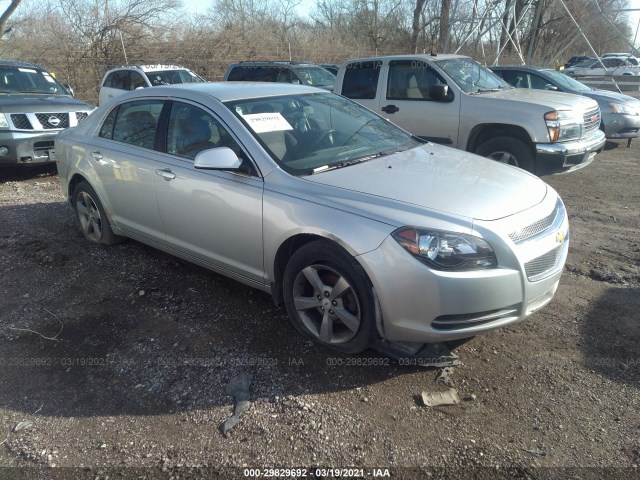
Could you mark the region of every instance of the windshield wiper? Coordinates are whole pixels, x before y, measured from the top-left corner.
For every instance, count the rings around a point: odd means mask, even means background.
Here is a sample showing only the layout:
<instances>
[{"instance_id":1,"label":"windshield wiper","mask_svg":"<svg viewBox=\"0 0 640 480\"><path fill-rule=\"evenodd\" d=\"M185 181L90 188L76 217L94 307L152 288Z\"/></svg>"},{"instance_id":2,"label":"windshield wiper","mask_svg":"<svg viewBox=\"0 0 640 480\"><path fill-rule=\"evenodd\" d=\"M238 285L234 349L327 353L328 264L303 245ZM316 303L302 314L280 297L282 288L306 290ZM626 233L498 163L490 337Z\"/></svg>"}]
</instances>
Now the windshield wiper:
<instances>
[{"instance_id":1,"label":"windshield wiper","mask_svg":"<svg viewBox=\"0 0 640 480\"><path fill-rule=\"evenodd\" d=\"M362 157L355 159L342 161L332 165L324 165L313 169L311 173L318 173L330 170L333 170L365 162L373 159L382 157L390 154L395 153L395 149L394 151L384 152L379 152L375 154Z\"/></svg>"}]
</instances>

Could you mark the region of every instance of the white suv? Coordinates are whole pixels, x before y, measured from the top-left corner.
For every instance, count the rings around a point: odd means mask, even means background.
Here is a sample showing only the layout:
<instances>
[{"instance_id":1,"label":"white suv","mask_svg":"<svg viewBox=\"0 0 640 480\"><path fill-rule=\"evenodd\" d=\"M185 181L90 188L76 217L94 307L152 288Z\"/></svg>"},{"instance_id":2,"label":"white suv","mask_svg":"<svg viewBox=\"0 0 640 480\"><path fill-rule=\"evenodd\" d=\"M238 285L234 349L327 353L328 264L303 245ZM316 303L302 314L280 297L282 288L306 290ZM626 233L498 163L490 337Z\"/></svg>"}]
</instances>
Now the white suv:
<instances>
[{"instance_id":1,"label":"white suv","mask_svg":"<svg viewBox=\"0 0 640 480\"><path fill-rule=\"evenodd\" d=\"M191 83L204 82L205 80L195 73L188 69L179 65L165 64L156 64L154 65L131 65L119 67L107 71L102 80L99 95L99 105L103 104L115 97L134 89L155 86L182 83Z\"/></svg>"}]
</instances>

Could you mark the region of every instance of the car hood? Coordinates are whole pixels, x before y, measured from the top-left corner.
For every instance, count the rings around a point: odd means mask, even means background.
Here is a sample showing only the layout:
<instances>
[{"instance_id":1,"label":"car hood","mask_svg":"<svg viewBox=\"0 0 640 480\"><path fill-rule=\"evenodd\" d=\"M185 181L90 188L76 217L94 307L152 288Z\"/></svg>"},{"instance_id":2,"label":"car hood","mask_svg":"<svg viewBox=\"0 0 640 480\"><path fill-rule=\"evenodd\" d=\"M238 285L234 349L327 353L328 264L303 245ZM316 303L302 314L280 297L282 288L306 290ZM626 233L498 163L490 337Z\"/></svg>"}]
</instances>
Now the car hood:
<instances>
[{"instance_id":1,"label":"car hood","mask_svg":"<svg viewBox=\"0 0 640 480\"><path fill-rule=\"evenodd\" d=\"M15 94L0 94L0 110L4 112L17 113L26 113L35 111L51 113L82 110L93 110L95 106L83 101L74 98L70 96L60 95L37 95Z\"/></svg>"},{"instance_id":2,"label":"car hood","mask_svg":"<svg viewBox=\"0 0 640 480\"><path fill-rule=\"evenodd\" d=\"M637 108L640 104L640 100L630 96L621 93L603 90L592 90L594 91L583 92L583 95L593 99L599 102L611 102L634 105Z\"/></svg>"},{"instance_id":3,"label":"car hood","mask_svg":"<svg viewBox=\"0 0 640 480\"><path fill-rule=\"evenodd\" d=\"M547 194L547 185L538 178L518 168L509 166L469 153L443 146L429 144L424 146L350 166L315 174L304 178L318 184L335 187L427 209L478 220L494 220L515 214L540 203Z\"/></svg>"},{"instance_id":4,"label":"car hood","mask_svg":"<svg viewBox=\"0 0 640 480\"><path fill-rule=\"evenodd\" d=\"M595 107L590 99L566 93L552 91L515 88L503 89L498 91L481 93L473 96L482 97L504 100L513 100L521 103L524 102L544 107L547 109L553 108L559 110L563 110L577 108L584 110Z\"/></svg>"}]
</instances>

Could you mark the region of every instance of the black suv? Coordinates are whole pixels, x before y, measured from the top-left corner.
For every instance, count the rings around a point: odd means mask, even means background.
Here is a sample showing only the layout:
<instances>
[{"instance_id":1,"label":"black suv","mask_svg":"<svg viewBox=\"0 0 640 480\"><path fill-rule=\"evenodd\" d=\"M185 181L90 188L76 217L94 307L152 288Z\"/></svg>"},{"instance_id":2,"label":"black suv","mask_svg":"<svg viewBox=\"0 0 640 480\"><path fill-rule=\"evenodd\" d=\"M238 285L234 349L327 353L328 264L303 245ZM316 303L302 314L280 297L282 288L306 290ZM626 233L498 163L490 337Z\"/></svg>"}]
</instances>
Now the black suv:
<instances>
[{"instance_id":1,"label":"black suv","mask_svg":"<svg viewBox=\"0 0 640 480\"><path fill-rule=\"evenodd\" d=\"M65 128L75 126L82 122L94 109L93 105L73 98L69 88L59 82L48 72L38 65L16 61L0 60L0 164L37 164L53 161L54 139L58 132Z\"/></svg>"},{"instance_id":2,"label":"black suv","mask_svg":"<svg viewBox=\"0 0 640 480\"><path fill-rule=\"evenodd\" d=\"M305 62L279 61L247 61L229 65L222 79L228 81L274 82L300 84L318 87L328 90L333 90L335 82L335 75L318 65Z\"/></svg>"}]
</instances>

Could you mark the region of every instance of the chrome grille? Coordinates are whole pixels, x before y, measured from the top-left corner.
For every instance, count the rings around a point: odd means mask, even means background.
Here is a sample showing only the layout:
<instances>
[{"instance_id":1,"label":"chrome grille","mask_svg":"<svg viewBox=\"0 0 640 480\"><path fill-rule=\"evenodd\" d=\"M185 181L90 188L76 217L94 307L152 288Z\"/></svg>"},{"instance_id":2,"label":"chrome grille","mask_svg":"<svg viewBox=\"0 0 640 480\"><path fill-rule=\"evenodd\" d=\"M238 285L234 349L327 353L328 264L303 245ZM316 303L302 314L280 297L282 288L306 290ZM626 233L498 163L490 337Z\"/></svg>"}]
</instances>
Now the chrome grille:
<instances>
[{"instance_id":1,"label":"chrome grille","mask_svg":"<svg viewBox=\"0 0 640 480\"><path fill-rule=\"evenodd\" d=\"M38 120L42 125L44 129L60 129L69 127L69 113L37 113L36 116ZM56 125L50 122L54 118L60 119L60 124Z\"/></svg>"},{"instance_id":2,"label":"chrome grille","mask_svg":"<svg viewBox=\"0 0 640 480\"><path fill-rule=\"evenodd\" d=\"M519 244L543 232L554 224L556 219L563 211L562 203L558 200L552 212L547 216L517 231L510 233L508 236L514 243Z\"/></svg>"},{"instance_id":3,"label":"chrome grille","mask_svg":"<svg viewBox=\"0 0 640 480\"><path fill-rule=\"evenodd\" d=\"M28 130L32 130L33 128L26 114L11 114L11 119L13 124L17 129Z\"/></svg>"},{"instance_id":4,"label":"chrome grille","mask_svg":"<svg viewBox=\"0 0 640 480\"><path fill-rule=\"evenodd\" d=\"M529 281L536 281L545 277L547 273L555 267L561 254L563 245L560 245L552 250L526 263L525 264L525 270Z\"/></svg>"},{"instance_id":5,"label":"chrome grille","mask_svg":"<svg viewBox=\"0 0 640 480\"><path fill-rule=\"evenodd\" d=\"M84 112L77 112L75 113L77 122L78 125L82 123L88 116L88 113Z\"/></svg>"},{"instance_id":6,"label":"chrome grille","mask_svg":"<svg viewBox=\"0 0 640 480\"><path fill-rule=\"evenodd\" d=\"M586 111L585 110L583 118L584 118L585 134L588 134L598 129L600 125L600 119L601 113L598 106L594 108Z\"/></svg>"}]
</instances>

